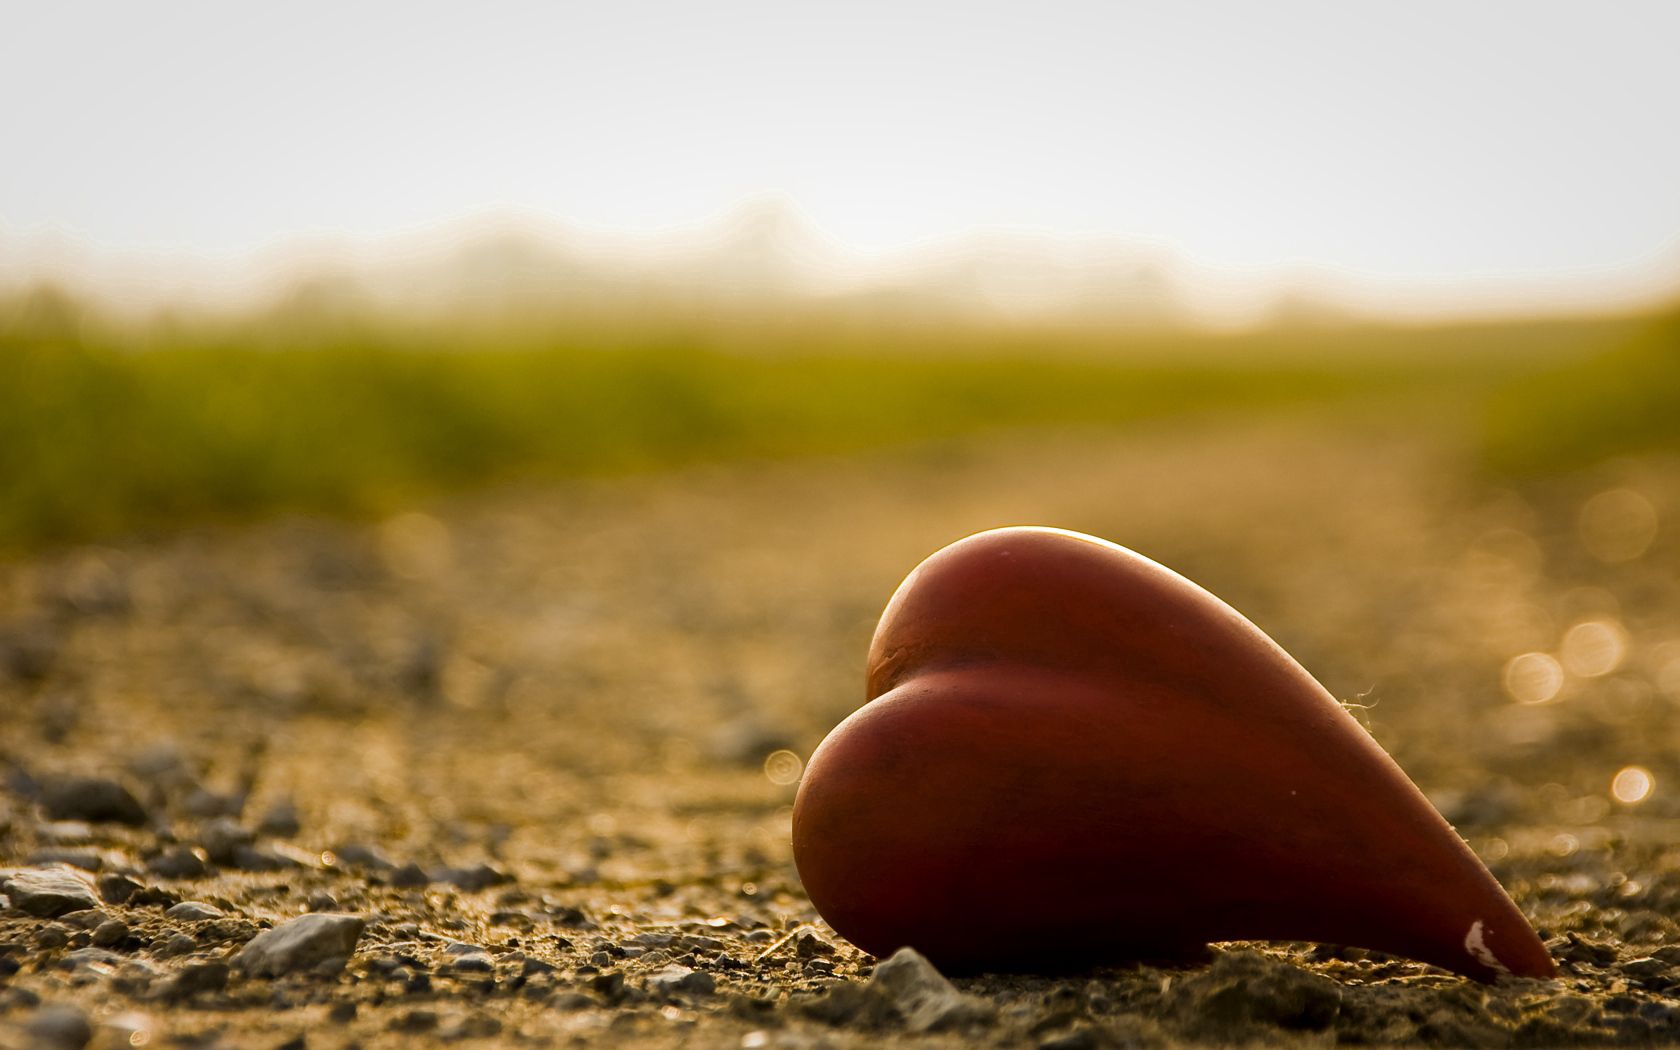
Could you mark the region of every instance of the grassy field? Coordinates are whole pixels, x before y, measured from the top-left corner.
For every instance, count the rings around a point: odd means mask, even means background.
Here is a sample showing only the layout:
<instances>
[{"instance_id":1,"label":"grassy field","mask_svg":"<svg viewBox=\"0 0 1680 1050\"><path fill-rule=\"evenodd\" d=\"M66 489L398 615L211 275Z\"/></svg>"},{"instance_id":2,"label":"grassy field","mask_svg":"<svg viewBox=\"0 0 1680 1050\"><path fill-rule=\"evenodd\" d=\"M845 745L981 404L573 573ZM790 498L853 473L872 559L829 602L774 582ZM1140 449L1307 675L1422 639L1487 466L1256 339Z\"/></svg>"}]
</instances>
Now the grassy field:
<instances>
[{"instance_id":1,"label":"grassy field","mask_svg":"<svg viewBox=\"0 0 1680 1050\"><path fill-rule=\"evenodd\" d=\"M24 550L197 520L290 511L373 514L440 490L515 477L615 473L721 458L794 456L931 440L997 427L1120 424L1183 414L1330 411L1484 430L1487 463L1501 472L1541 470L1680 438L1672 397L1680 388L1680 325L1672 318L1469 325L1424 329L1356 327L1281 329L1241 335L870 327L819 316L648 321L610 327L529 318L515 324L457 323L425 329L391 320L267 313L229 320L113 322L63 295L39 292L0 303L0 550Z\"/></svg>"},{"instance_id":2,"label":"grassy field","mask_svg":"<svg viewBox=\"0 0 1680 1050\"><path fill-rule=\"evenodd\" d=\"M1486 455L1492 468L1526 473L1574 468L1624 452L1680 447L1680 313L1655 318L1616 339L1606 341L1601 352L1517 377L1497 391L1485 408Z\"/></svg>"}]
</instances>

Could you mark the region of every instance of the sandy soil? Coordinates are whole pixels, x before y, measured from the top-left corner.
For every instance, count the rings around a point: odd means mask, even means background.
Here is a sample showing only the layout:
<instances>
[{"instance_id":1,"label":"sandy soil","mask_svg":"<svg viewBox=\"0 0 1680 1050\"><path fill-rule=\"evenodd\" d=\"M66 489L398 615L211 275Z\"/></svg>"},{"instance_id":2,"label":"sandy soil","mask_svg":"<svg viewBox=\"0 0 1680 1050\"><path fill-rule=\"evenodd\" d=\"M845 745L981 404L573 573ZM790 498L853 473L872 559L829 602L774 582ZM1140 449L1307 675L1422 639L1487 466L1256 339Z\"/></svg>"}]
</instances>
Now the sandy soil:
<instances>
[{"instance_id":1,"label":"sandy soil","mask_svg":"<svg viewBox=\"0 0 1680 1050\"><path fill-rule=\"evenodd\" d=\"M1630 461L1515 491L1476 480L1453 445L1300 424L1203 425L1116 434L1017 435L867 458L715 467L669 476L499 490L368 525L296 520L192 531L0 564L0 878L70 863L98 901L0 910L0 1045L396 1046L469 1039L518 1045L1095 1047L1291 1041L1485 1046L1680 1042L1680 759L1680 471L1673 462ZM1181 571L1241 608L1346 700L1481 854L1542 932L1563 969L1559 980L1484 987L1420 965L1348 948L1226 944L1200 968L1120 967L1056 976L960 979L961 1006L930 1022L867 981L875 962L832 934L804 899L789 855L788 824L799 760L860 700L863 654L880 606L923 556L972 530L1031 521L1114 538ZM313 911L360 918L353 954L272 978L234 956L261 930ZM1655 785L1641 802L1617 801L1611 783L1634 765ZM72 776L115 780L139 806L131 824L107 820L127 806Z\"/></svg>"}]
</instances>

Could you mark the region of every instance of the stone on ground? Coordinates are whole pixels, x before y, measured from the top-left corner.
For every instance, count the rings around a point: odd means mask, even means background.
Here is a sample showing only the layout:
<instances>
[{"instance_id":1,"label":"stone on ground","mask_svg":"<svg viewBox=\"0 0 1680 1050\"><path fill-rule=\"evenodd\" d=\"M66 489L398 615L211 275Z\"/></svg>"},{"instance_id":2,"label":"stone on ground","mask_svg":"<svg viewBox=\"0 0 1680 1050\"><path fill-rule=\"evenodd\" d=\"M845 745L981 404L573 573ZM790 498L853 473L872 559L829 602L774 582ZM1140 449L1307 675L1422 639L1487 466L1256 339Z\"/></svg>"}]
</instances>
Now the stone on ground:
<instances>
[{"instance_id":1,"label":"stone on ground","mask_svg":"<svg viewBox=\"0 0 1680 1050\"><path fill-rule=\"evenodd\" d=\"M1227 1032L1253 1025L1267 1025L1289 1029L1316 1031L1328 1028L1342 1011L1343 987L1335 981L1254 951L1233 951L1220 954L1210 967L1174 985L1171 998L1177 1011L1192 1022Z\"/></svg>"},{"instance_id":2,"label":"stone on ground","mask_svg":"<svg viewBox=\"0 0 1680 1050\"><path fill-rule=\"evenodd\" d=\"M74 869L63 865L51 865L41 867L0 871L0 888L10 900L12 907L29 915L42 918L53 918L77 911L96 908L101 904L91 882Z\"/></svg>"},{"instance_id":3,"label":"stone on ground","mask_svg":"<svg viewBox=\"0 0 1680 1050\"><path fill-rule=\"evenodd\" d=\"M712 975L676 963L672 963L648 979L647 986L650 991L667 995L684 993L695 994L710 994L716 990L716 982Z\"/></svg>"},{"instance_id":4,"label":"stone on ground","mask_svg":"<svg viewBox=\"0 0 1680 1050\"><path fill-rule=\"evenodd\" d=\"M111 822L137 826L147 823L147 813L135 796L123 785L111 779L95 777L62 777L47 782L42 790L41 805L49 820L75 820L97 822Z\"/></svg>"},{"instance_id":5,"label":"stone on ground","mask_svg":"<svg viewBox=\"0 0 1680 1050\"><path fill-rule=\"evenodd\" d=\"M90 1042L93 1036L92 1027L85 1013L76 1006L67 1004L51 1004L42 1007L26 1024L25 1029L35 1045L46 1050L80 1050Z\"/></svg>"},{"instance_id":6,"label":"stone on ground","mask_svg":"<svg viewBox=\"0 0 1680 1050\"><path fill-rule=\"evenodd\" d=\"M365 924L362 918L349 914L313 913L298 917L257 935L235 957L235 964L251 976L274 976L326 967L341 968L354 951Z\"/></svg>"},{"instance_id":7,"label":"stone on ground","mask_svg":"<svg viewBox=\"0 0 1680 1050\"><path fill-rule=\"evenodd\" d=\"M906 1027L915 1032L934 1031L991 1020L996 1009L984 1000L959 992L923 955L906 946L876 966L868 987L892 1004L904 1019Z\"/></svg>"}]
</instances>

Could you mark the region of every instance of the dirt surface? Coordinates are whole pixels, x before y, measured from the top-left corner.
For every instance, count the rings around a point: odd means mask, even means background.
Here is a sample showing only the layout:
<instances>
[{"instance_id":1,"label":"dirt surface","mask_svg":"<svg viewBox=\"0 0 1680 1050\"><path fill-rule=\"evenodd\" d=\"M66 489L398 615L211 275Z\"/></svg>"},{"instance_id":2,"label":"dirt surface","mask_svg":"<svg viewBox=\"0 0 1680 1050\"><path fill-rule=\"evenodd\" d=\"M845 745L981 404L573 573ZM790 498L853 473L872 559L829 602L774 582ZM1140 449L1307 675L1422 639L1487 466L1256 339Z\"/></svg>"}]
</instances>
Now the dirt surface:
<instances>
[{"instance_id":1,"label":"dirt surface","mask_svg":"<svg viewBox=\"0 0 1680 1050\"><path fill-rule=\"evenodd\" d=\"M303 520L202 530L0 564L0 937L0 1046L406 1046L435 1042L725 1047L1006 1046L1061 1048L1295 1041L1485 1046L1680 1042L1680 759L1680 471L1673 462L1631 461L1516 491L1476 481L1451 443L1281 424L1005 437L860 459L717 467L669 476L493 491L368 526ZM944 985L908 958L881 969L826 928L802 895L787 840L799 762L860 699L863 656L876 615L902 576L929 552L973 530L1012 523L1049 523L1109 537L1180 570L1243 610L1348 702L1486 860L1548 941L1562 976L1489 987L1362 950L1300 945L1224 945L1201 967L1122 966L1061 976L985 976ZM288 927L290 954L252 938L310 912L354 917Z\"/></svg>"}]
</instances>

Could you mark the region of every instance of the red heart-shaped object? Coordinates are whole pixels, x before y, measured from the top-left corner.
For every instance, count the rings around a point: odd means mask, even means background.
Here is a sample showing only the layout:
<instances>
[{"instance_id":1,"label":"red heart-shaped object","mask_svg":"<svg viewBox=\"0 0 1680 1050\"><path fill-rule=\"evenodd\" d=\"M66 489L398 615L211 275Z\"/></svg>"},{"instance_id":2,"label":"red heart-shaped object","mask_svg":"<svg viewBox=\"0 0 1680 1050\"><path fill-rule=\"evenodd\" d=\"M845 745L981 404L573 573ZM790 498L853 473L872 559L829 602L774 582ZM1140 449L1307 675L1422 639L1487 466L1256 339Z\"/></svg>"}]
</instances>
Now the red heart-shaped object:
<instances>
[{"instance_id":1,"label":"red heart-shaped object","mask_svg":"<svg viewBox=\"0 0 1680 1050\"><path fill-rule=\"evenodd\" d=\"M869 655L868 702L832 731L811 757L794 805L793 852L810 900L836 931L877 956L907 945L952 971L1060 969L1077 964L1193 956L1211 941L1282 939L1357 945L1423 960L1472 977L1550 977L1555 970L1539 939L1495 879L1392 760L1318 682L1255 625L1201 587L1132 551L1093 537L1048 528L1008 528L971 536L932 555L903 582L883 614Z\"/></svg>"}]
</instances>

